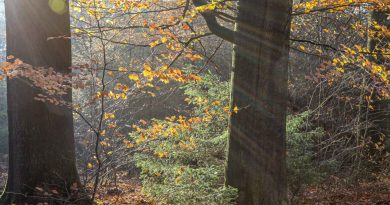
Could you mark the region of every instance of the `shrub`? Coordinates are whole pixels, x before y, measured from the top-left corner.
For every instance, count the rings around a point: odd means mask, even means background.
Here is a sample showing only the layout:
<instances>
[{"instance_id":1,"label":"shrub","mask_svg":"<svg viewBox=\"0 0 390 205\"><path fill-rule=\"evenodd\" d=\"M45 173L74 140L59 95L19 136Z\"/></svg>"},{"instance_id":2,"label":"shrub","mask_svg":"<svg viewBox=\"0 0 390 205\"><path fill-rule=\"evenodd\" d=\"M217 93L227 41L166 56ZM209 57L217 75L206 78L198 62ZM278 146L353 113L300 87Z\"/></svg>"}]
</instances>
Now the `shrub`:
<instances>
[{"instance_id":1,"label":"shrub","mask_svg":"<svg viewBox=\"0 0 390 205\"><path fill-rule=\"evenodd\" d=\"M323 129L319 127L315 127L311 124L309 119L310 115L310 111L307 111L300 114L287 116L287 158L288 180L290 191L294 194L298 193L302 185L306 185L318 183L336 167L336 162L331 160L325 161L320 161L316 159L316 156L318 144L325 133Z\"/></svg>"},{"instance_id":2,"label":"shrub","mask_svg":"<svg viewBox=\"0 0 390 205\"><path fill-rule=\"evenodd\" d=\"M135 157L136 164L141 170L141 178L143 185L143 191L150 197L167 204L205 204L209 205L218 204L228 205L233 204L237 194L237 190L224 186L224 170L228 132L229 102L229 83L220 81L215 75L206 74L200 82L194 82L182 87L186 96L186 100L191 107L190 112L185 116L172 116L160 121L156 119L148 123L141 121L139 125L134 126L135 131L130 134L130 139L140 151ZM297 193L303 184L311 184L319 182L335 165L330 161L319 162L316 158L317 143L324 136L324 130L313 126L308 119L310 115L309 111L300 114L288 116L287 129L287 144L288 152L287 157L289 188L293 193Z\"/></svg>"},{"instance_id":3,"label":"shrub","mask_svg":"<svg viewBox=\"0 0 390 205\"><path fill-rule=\"evenodd\" d=\"M153 120L144 127L134 126L136 131L130 134L132 140L142 152L135 156L136 164L141 170L141 177L143 185L143 190L146 194L160 202L170 204L205 204L209 205L218 204L232 204L236 196L236 189L224 186L224 170L227 141L227 137L229 94L229 86L227 82L222 82L214 75L208 74L203 77L202 81L191 83L182 87L191 110L186 116L177 116L168 117L164 120Z\"/></svg>"}]
</instances>

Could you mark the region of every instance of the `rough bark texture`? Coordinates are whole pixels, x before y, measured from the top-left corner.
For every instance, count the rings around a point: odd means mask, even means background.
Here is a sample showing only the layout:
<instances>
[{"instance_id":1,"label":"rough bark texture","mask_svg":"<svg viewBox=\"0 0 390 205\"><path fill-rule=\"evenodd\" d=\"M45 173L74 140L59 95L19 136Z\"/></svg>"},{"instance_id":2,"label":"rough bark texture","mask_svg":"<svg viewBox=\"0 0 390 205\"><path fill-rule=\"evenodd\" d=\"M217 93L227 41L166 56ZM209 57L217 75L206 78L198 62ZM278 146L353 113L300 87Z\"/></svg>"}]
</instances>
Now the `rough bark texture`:
<instances>
[{"instance_id":1,"label":"rough bark texture","mask_svg":"<svg viewBox=\"0 0 390 205\"><path fill-rule=\"evenodd\" d=\"M1 204L9 204L13 203L20 204L35 204L39 202L47 202L51 204L65 204L79 197L75 192L75 185L79 185L79 180L76 168L74 142L72 113L70 109L34 100L35 95L40 94L40 90L29 85L27 79L16 78L7 80L9 128L9 174L6 189L2 197ZM71 63L71 41L63 38L48 40L48 37L70 36L70 21L67 4L63 14L58 14L52 11L48 4L48 0L5 0L7 32L7 55L12 55L34 66L53 67L55 71L68 74ZM66 97L66 101L71 101L71 90ZM45 196L43 192L48 192L51 196ZM53 193L52 190L56 190L59 194Z\"/></svg>"},{"instance_id":2,"label":"rough bark texture","mask_svg":"<svg viewBox=\"0 0 390 205\"><path fill-rule=\"evenodd\" d=\"M287 0L239 0L238 17L236 25L233 70L232 107L237 106L241 109L237 113L232 115L230 123L230 133L227 172L227 184L239 189L238 204L243 205L278 205L287 203L287 190L285 134L286 116L289 38L291 2Z\"/></svg>"}]
</instances>

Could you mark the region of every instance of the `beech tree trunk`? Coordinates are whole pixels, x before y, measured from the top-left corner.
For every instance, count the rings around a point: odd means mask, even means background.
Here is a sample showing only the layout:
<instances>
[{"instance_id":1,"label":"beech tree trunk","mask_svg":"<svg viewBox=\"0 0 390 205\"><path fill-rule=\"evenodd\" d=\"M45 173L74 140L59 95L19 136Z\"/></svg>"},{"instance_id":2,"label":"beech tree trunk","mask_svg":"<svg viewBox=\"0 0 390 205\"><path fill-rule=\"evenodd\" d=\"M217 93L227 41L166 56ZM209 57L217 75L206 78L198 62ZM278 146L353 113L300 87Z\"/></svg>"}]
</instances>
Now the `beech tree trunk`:
<instances>
[{"instance_id":1,"label":"beech tree trunk","mask_svg":"<svg viewBox=\"0 0 390 205\"><path fill-rule=\"evenodd\" d=\"M232 107L236 106L240 109L237 114L232 114L230 122L230 134L226 184L239 189L238 205L274 205L287 204L286 148L286 120L288 65L291 4L290 0L240 0L238 4L238 15L236 25L232 79L233 83L232 94Z\"/></svg>"},{"instance_id":2,"label":"beech tree trunk","mask_svg":"<svg viewBox=\"0 0 390 205\"><path fill-rule=\"evenodd\" d=\"M80 199L79 192L79 180L76 168L72 110L67 108L34 100L35 96L40 93L40 89L30 86L27 79L19 78L8 79L7 87L9 126L9 173L6 188L0 204L36 204L40 202L47 202L51 204L69 204L73 200ZM56 72L69 73L71 64L71 43L69 39L59 38L49 40L50 37L70 36L70 19L67 1L29 0L5 0L6 15L7 55L12 55L34 66L53 67ZM64 100L71 102L71 91L70 89ZM48 5L54 2L53 7Z\"/></svg>"}]
</instances>

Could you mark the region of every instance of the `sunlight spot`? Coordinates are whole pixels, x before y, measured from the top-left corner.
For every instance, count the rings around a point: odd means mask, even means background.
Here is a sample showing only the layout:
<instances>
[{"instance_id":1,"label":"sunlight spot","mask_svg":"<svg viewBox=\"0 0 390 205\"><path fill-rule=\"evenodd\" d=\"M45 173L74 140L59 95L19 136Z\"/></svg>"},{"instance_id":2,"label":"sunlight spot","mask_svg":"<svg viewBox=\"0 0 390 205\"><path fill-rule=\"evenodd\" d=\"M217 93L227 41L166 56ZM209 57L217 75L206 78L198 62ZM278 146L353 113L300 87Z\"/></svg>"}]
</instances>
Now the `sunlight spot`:
<instances>
[{"instance_id":1,"label":"sunlight spot","mask_svg":"<svg viewBox=\"0 0 390 205\"><path fill-rule=\"evenodd\" d=\"M64 14L66 12L67 6L65 2L65 0L49 0L49 3L48 3L53 12L54 12L58 14Z\"/></svg>"}]
</instances>

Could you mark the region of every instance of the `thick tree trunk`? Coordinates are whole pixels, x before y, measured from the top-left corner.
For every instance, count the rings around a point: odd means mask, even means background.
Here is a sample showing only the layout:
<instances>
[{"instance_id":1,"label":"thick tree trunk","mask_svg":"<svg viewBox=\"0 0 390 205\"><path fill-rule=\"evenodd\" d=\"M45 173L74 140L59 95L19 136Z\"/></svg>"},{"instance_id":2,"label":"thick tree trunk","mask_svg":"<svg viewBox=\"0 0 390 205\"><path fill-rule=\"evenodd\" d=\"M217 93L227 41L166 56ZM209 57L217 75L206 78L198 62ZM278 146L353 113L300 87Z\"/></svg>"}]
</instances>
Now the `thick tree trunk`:
<instances>
[{"instance_id":1,"label":"thick tree trunk","mask_svg":"<svg viewBox=\"0 0 390 205\"><path fill-rule=\"evenodd\" d=\"M8 80L7 86L8 92L9 138L9 174L6 189L2 197L1 204L9 204L13 203L20 204L35 204L39 202L47 202L51 204L63 204L72 200L79 198L77 190L80 183L76 169L72 111L70 109L34 100L35 96L40 93L39 89L31 86L27 83L28 79L14 78ZM42 0L5 0L7 32L7 55L12 55L34 66L53 67L55 71L68 74L71 63L71 43L69 39L60 38L48 40L49 37L70 36L70 22L68 6L63 0L54 1ZM71 103L71 90L65 98ZM50 8L48 3L54 3L53 7L57 13Z\"/></svg>"},{"instance_id":2,"label":"thick tree trunk","mask_svg":"<svg viewBox=\"0 0 390 205\"><path fill-rule=\"evenodd\" d=\"M290 19L291 2L287 0L240 0L239 4L235 38L236 45L234 51L233 70L232 107L237 106L241 109L236 114L232 114L230 125L230 135L227 171L227 184L239 189L238 204L243 205L274 205L287 204L286 148L285 137L287 93L287 83Z\"/></svg>"}]
</instances>

